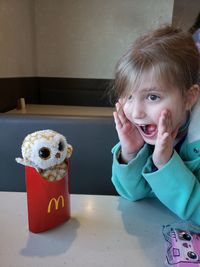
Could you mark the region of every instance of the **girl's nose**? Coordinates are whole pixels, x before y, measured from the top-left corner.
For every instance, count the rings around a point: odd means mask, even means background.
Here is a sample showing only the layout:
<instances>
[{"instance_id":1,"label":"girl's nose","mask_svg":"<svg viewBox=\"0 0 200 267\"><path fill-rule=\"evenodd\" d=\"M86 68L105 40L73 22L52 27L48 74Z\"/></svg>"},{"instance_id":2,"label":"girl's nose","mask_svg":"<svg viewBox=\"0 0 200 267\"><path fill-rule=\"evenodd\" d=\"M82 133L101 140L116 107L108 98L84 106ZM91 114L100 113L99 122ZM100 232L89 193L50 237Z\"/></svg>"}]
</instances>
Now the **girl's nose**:
<instances>
[{"instance_id":1,"label":"girl's nose","mask_svg":"<svg viewBox=\"0 0 200 267\"><path fill-rule=\"evenodd\" d=\"M132 118L135 119L141 119L145 117L145 110L143 106L139 103L135 104L137 103L135 103L132 109Z\"/></svg>"}]
</instances>

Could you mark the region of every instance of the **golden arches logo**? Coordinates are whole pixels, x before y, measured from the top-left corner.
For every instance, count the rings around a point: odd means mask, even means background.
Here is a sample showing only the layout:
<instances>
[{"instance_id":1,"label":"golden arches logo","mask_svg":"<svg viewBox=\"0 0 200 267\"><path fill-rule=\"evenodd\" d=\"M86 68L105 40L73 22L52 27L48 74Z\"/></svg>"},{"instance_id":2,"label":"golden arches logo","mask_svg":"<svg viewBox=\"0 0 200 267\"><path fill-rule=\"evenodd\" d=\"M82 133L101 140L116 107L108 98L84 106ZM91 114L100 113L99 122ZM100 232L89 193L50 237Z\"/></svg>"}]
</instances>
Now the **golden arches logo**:
<instances>
[{"instance_id":1,"label":"golden arches logo","mask_svg":"<svg viewBox=\"0 0 200 267\"><path fill-rule=\"evenodd\" d=\"M65 204L64 202L64 198L61 194L57 199L54 197L50 199L48 206L47 212L50 213L51 211L52 203L54 202L55 209L58 210L59 204L60 200L61 201L62 207L63 208Z\"/></svg>"}]
</instances>

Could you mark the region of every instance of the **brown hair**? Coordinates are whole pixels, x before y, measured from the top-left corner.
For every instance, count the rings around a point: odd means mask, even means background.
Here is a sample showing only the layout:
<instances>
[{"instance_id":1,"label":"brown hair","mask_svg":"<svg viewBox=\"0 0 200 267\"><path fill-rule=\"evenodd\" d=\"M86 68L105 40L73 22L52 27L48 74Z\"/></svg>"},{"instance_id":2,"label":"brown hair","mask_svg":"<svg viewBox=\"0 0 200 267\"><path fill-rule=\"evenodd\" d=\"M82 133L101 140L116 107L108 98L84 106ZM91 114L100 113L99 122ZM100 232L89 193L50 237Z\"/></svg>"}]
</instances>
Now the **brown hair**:
<instances>
[{"instance_id":1,"label":"brown hair","mask_svg":"<svg viewBox=\"0 0 200 267\"><path fill-rule=\"evenodd\" d=\"M164 26L156 30L150 32L138 38L134 43L119 60L116 66L115 73L114 87L113 87L116 98L127 96L130 91L138 87L141 83L146 71L153 70L153 74L157 81L163 82L167 85L177 87L181 90L183 94L194 84L198 84L199 64L199 54L194 42L190 33L184 32L180 29L175 28L171 26Z\"/></svg>"}]
</instances>

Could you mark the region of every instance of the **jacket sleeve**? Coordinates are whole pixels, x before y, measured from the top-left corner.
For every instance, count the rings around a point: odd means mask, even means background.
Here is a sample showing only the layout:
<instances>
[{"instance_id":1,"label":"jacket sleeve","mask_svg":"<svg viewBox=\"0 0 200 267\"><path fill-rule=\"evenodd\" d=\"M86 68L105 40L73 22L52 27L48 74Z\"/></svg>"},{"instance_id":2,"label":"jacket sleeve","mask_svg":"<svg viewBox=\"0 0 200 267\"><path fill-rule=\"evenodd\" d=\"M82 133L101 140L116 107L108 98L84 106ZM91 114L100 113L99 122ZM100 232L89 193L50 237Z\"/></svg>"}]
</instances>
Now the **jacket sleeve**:
<instances>
[{"instance_id":1,"label":"jacket sleeve","mask_svg":"<svg viewBox=\"0 0 200 267\"><path fill-rule=\"evenodd\" d=\"M135 200L141 199L145 197L150 197L154 195L150 187L142 175L142 170L149 156L150 152L148 145L145 144L135 157L127 164L120 164L118 161L118 155L120 148L120 144L118 143L112 150L113 155L112 176L112 181L118 193L125 198L132 201L137 201Z\"/></svg>"},{"instance_id":2,"label":"jacket sleeve","mask_svg":"<svg viewBox=\"0 0 200 267\"><path fill-rule=\"evenodd\" d=\"M153 173L152 167L153 165L151 157L149 158L147 163L143 171L143 175L146 180L151 187L158 199L172 211L181 218L185 220L190 220L195 223L200 224L200 188L199 177L200 159L195 159L195 164L196 168L194 168L194 162L192 163L188 161L186 162L183 161L175 150L172 157L164 167L154 172Z\"/></svg>"}]
</instances>

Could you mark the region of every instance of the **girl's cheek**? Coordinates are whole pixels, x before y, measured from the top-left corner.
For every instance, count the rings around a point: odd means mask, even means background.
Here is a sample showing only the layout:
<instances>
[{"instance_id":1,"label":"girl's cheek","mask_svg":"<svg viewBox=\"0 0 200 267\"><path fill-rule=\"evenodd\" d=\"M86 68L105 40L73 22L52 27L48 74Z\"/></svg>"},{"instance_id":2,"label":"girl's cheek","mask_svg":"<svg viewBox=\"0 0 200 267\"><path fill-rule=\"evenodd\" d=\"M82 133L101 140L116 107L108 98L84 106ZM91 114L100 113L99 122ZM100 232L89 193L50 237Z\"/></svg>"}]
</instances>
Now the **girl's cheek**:
<instances>
[{"instance_id":1,"label":"girl's cheek","mask_svg":"<svg viewBox=\"0 0 200 267\"><path fill-rule=\"evenodd\" d=\"M131 116L131 109L130 105L125 104L123 109L124 111L124 113L129 120Z\"/></svg>"},{"instance_id":2,"label":"girl's cheek","mask_svg":"<svg viewBox=\"0 0 200 267\"><path fill-rule=\"evenodd\" d=\"M155 120L155 122L158 126L159 122L159 121L162 115L161 116L162 112L163 111L159 111L155 112L154 116Z\"/></svg>"},{"instance_id":3,"label":"girl's cheek","mask_svg":"<svg viewBox=\"0 0 200 267\"><path fill-rule=\"evenodd\" d=\"M128 112L124 112L124 113L126 117L129 121L132 121L131 117L132 119L132 117L130 113Z\"/></svg>"}]
</instances>

